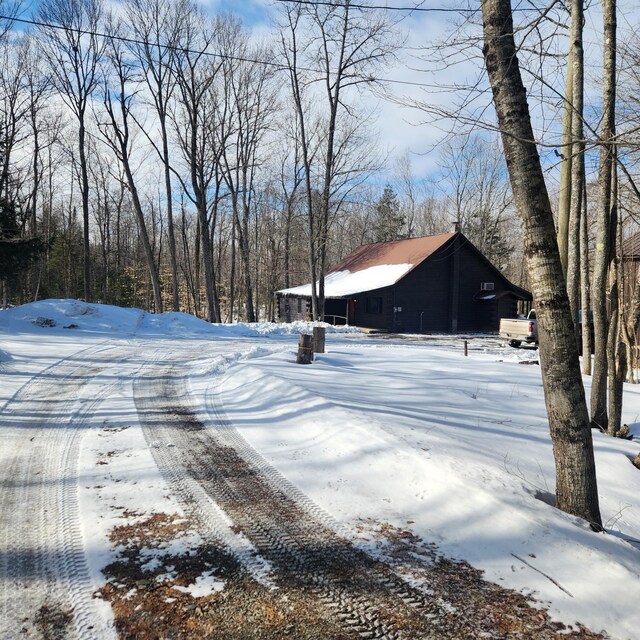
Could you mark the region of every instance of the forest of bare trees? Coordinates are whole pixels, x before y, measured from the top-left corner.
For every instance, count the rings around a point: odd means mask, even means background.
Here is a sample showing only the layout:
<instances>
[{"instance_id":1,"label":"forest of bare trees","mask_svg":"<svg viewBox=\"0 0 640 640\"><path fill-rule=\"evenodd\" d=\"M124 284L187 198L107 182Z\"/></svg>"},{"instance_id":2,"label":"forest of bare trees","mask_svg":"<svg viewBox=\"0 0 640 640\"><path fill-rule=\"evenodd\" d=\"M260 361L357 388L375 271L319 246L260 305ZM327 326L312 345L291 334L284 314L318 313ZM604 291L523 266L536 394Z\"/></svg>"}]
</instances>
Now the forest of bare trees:
<instances>
[{"instance_id":1,"label":"forest of bare trees","mask_svg":"<svg viewBox=\"0 0 640 640\"><path fill-rule=\"evenodd\" d=\"M109 9L101 0L42 0L36 15L26 16L19 5L2 1L0 102L2 165L0 197L11 204L14 240L38 240L43 251L18 268L3 269L1 281L4 306L46 297L73 297L152 310L184 310L215 322L274 319L274 290L310 281L319 281L314 300L315 317L323 317L323 277L330 266L359 244L385 238L385 198L392 197L400 221L392 235L399 238L447 231L452 220L460 220L466 234L515 281L522 282L523 272L505 168L493 138L478 133L450 141L440 153L444 169L441 178L416 175L411 156L400 149L392 152L376 139L373 91L382 88L385 69L394 62L403 37L392 17L381 11L352 10L348 2L334 6L291 3L278 7L274 39L260 40L234 16L207 14L192 0L129 0Z\"/></svg>"}]
</instances>

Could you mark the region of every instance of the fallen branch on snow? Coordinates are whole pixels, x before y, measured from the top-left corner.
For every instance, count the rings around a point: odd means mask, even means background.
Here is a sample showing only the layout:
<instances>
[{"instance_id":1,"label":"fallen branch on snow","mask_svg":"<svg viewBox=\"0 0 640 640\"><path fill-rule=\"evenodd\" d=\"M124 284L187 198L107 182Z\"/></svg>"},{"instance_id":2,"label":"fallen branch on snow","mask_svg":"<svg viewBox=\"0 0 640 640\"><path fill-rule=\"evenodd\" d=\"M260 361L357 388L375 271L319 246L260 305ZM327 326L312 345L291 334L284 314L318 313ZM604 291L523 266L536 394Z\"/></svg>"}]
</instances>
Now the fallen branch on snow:
<instances>
[{"instance_id":1,"label":"fallen branch on snow","mask_svg":"<svg viewBox=\"0 0 640 640\"><path fill-rule=\"evenodd\" d=\"M539 573L549 580L561 590L571 597L574 597L568 590L563 587L554 579L547 574L538 569L531 564L527 561L513 553L509 554L535 571Z\"/></svg>"}]
</instances>

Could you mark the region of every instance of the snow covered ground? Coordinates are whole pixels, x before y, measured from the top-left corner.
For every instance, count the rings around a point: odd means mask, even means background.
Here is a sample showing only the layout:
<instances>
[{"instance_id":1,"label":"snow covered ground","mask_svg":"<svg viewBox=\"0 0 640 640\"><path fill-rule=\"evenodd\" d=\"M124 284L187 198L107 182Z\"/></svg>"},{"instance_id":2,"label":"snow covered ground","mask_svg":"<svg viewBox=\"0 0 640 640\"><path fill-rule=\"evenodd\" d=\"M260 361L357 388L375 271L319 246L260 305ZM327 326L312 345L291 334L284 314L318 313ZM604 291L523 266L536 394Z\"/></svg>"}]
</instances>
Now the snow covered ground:
<instances>
[{"instance_id":1,"label":"snow covered ground","mask_svg":"<svg viewBox=\"0 0 640 640\"><path fill-rule=\"evenodd\" d=\"M141 426L135 386L146 367L178 360L195 413L210 415L222 412L257 454L336 521L336 526L363 549L369 544L368 523L387 524L416 534L448 556L469 561L490 580L532 596L558 621L581 624L616 638L636 638L640 620L640 471L630 463L640 448L640 388L626 386L623 418L637 439L629 442L594 433L601 508L607 534L595 535L584 522L561 513L548 504L554 493L554 470L538 365L524 364L537 358L537 351L505 348L496 338L468 336L469 356L464 357L462 337L439 336L419 339L371 337L349 330L327 334L327 351L308 367L295 365L295 344L304 325L210 325L184 314L149 315L137 310L54 299L0 312L0 468L17 474L26 460L31 467L49 450L65 460L42 472L71 478L54 497L70 523L54 535L70 537L86 556L86 588L95 593L104 584L103 570L122 550L108 537L115 527L153 513L186 514L158 467L158 449L170 456L172 443L153 440ZM23 497L8 497L9 477L3 475L2 526L5 532L14 528L20 500L36 500L24 481ZM84 604L93 611L92 632L110 638L112 621L109 604L96 600ZM221 590L225 584L209 571L188 587L194 595ZM22 581L8 565L18 550L6 534L0 570L3 580ZM173 550L149 550L149 564L158 563ZM269 563L254 563L254 573L269 582ZM199 546L192 533L175 543L188 550ZM68 589L76 589L72 565L63 571ZM9 614L16 597L5 590L3 605ZM53 426L60 427L58 439L43 440ZM229 541L242 556L242 537ZM47 388L53 397L47 407L42 406ZM220 522L234 525L221 510ZM37 419L42 429L30 430Z\"/></svg>"}]
</instances>

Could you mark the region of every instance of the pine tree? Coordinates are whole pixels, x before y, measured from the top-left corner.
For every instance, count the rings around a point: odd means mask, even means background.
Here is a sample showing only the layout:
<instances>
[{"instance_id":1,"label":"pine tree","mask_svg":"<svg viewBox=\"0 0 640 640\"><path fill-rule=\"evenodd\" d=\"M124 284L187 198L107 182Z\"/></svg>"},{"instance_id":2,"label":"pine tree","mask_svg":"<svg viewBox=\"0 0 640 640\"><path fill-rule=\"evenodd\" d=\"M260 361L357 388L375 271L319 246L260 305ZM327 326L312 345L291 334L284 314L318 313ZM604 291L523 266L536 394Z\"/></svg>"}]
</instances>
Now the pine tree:
<instances>
[{"instance_id":1,"label":"pine tree","mask_svg":"<svg viewBox=\"0 0 640 640\"><path fill-rule=\"evenodd\" d=\"M396 194L390 185L386 185L382 195L376 206L376 214L374 231L376 242L385 242L404 238L405 217L400 211L400 205Z\"/></svg>"},{"instance_id":2,"label":"pine tree","mask_svg":"<svg viewBox=\"0 0 640 640\"><path fill-rule=\"evenodd\" d=\"M14 202L4 197L0 197L0 280L7 280L14 277L27 268L38 258L45 248L45 242L40 238L21 238L17 207Z\"/></svg>"}]
</instances>

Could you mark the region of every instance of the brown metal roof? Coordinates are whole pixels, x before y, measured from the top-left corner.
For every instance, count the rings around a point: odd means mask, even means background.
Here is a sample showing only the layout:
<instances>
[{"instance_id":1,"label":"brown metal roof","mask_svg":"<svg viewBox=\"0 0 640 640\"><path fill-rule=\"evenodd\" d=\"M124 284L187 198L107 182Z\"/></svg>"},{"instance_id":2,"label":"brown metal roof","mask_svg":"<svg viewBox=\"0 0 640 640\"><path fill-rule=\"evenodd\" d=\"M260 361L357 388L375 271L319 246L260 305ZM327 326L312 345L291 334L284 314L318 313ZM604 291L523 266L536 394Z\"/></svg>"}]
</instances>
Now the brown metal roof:
<instances>
[{"instance_id":1,"label":"brown metal roof","mask_svg":"<svg viewBox=\"0 0 640 640\"><path fill-rule=\"evenodd\" d=\"M357 248L331 269L327 274L347 270L353 273L376 266L385 265L392 265L411 264L415 267L440 248L456 235L455 233L446 233L437 235L363 245Z\"/></svg>"}]
</instances>

